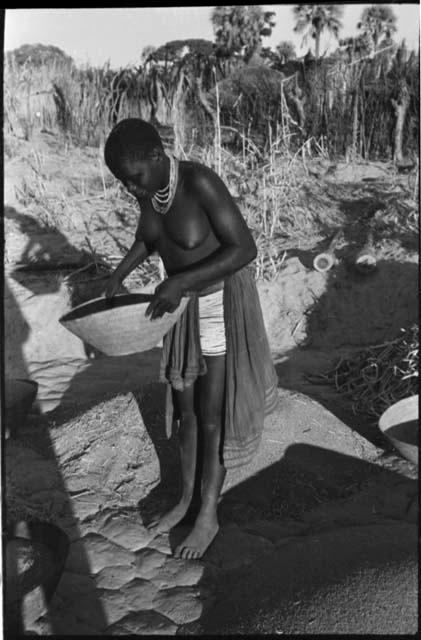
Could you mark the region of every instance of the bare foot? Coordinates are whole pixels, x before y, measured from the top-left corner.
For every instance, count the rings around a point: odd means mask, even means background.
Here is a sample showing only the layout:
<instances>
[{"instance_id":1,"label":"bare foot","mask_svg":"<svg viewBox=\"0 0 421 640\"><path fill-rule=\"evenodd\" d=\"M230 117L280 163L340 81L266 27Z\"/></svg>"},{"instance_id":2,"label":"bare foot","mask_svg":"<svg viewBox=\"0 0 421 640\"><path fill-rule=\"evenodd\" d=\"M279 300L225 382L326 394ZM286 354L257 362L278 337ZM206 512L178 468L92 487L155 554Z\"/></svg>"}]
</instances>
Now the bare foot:
<instances>
[{"instance_id":1,"label":"bare foot","mask_svg":"<svg viewBox=\"0 0 421 640\"><path fill-rule=\"evenodd\" d=\"M215 516L211 517L201 517L199 516L192 531L187 537L176 549L173 555L178 558L191 559L201 558L214 539L219 530L219 526Z\"/></svg>"},{"instance_id":2,"label":"bare foot","mask_svg":"<svg viewBox=\"0 0 421 640\"><path fill-rule=\"evenodd\" d=\"M167 532L178 524L184 517L187 511L189 506L189 502L180 501L177 505L164 515L153 520L148 527L149 530L155 531L159 533Z\"/></svg>"}]
</instances>

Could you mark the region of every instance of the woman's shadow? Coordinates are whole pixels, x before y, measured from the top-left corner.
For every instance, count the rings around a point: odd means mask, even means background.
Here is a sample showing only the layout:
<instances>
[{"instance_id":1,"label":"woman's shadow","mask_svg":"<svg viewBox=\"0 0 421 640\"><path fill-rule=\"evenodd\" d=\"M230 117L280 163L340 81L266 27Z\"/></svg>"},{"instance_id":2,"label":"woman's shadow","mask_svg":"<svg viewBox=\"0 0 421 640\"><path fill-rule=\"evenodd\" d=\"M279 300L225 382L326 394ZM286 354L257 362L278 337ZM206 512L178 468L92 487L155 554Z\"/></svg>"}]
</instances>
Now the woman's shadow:
<instances>
[{"instance_id":1,"label":"woman's shadow","mask_svg":"<svg viewBox=\"0 0 421 640\"><path fill-rule=\"evenodd\" d=\"M160 481L149 493L138 502L138 509L145 526L148 526L164 513L170 510L177 502L181 494L181 466L178 433L178 420L173 420L169 434L166 419L166 410L167 394L171 392L170 388L160 382L144 388L134 394L137 403L147 432L154 446L159 464L159 473ZM198 454L196 462L195 482L191 502L186 514L179 524L180 528L193 524L200 507L200 489L203 461L201 453L202 437L199 429L198 434Z\"/></svg>"},{"instance_id":2,"label":"woman's shadow","mask_svg":"<svg viewBox=\"0 0 421 640\"><path fill-rule=\"evenodd\" d=\"M161 504L167 504L173 499L177 488L177 472L178 456L177 437L174 432L168 439L165 428L165 386L151 380L158 380L157 369L158 349L153 349L148 352L125 356L107 357L85 342L84 349L88 359L86 368L74 375L58 405L45 416L59 425L109 397L122 393L133 392L139 408L139 425L143 422L155 448L160 470L160 483L142 500L139 506L146 519ZM87 266L94 260L91 252L74 248L62 233L44 228L33 218L18 211L12 207L7 207L5 214L16 223L27 238L20 261L20 265L12 270L10 275L17 283L27 288L36 296L58 292L60 284L57 278L46 277L49 265L58 261L57 246L61 247L62 262L68 261L72 270L62 273L66 280L71 308L101 295L112 269L104 267L105 257L100 255L95 256L101 266L99 273L95 265ZM50 233L54 234L55 247L53 251L49 243ZM118 293L125 293L129 290L123 285ZM122 371L130 379L123 382Z\"/></svg>"},{"instance_id":3,"label":"woman's shadow","mask_svg":"<svg viewBox=\"0 0 421 640\"><path fill-rule=\"evenodd\" d=\"M6 474L10 476L7 488L8 495L5 511L4 547L7 551L5 577L7 607L5 611L5 629L9 636L29 634L27 627L28 604L23 601L26 595L33 595L33 590L40 587L45 605L43 617L47 619L50 630L53 634L63 633L66 626L55 609L50 607L50 602L63 570L69 546L69 536L62 529L42 520L42 515L34 516L38 506L30 500L22 501L22 493L31 495L31 486L25 475L25 469L17 470L16 466L19 453L25 455L30 464L32 454L45 464L54 480L55 491L62 497L62 512L70 518L74 516L71 500L60 467L60 462L56 457L48 423L35 400L29 415L24 422L22 411L22 402L8 406L8 398L6 393L4 419L5 430L11 434L4 444ZM13 381L16 377L27 380L31 379L27 364L24 346L31 336L32 330L12 289L11 283L5 277L5 317L8 327L5 354L5 378ZM28 274L15 270L8 274L19 284L28 288L35 295L52 292L43 286L41 278L28 278ZM37 558L30 570L21 573L22 554L25 549L44 548L47 564ZM43 230L30 216L26 216L9 207L5 214L17 219L24 233L32 233L36 228L42 235ZM104 629L108 626L101 602L95 596L95 584L93 579L88 579L87 591L93 593L93 605L99 626ZM48 252L48 246L42 247L29 237L23 255L26 260L31 252ZM89 559L83 547L79 547L79 563L86 575L91 573ZM81 534L76 523L71 533L77 538Z\"/></svg>"},{"instance_id":4,"label":"woman's shadow","mask_svg":"<svg viewBox=\"0 0 421 640\"><path fill-rule=\"evenodd\" d=\"M144 497L138 503L139 512L145 525L148 526L158 515L174 506L180 490L180 461L176 423L173 424L171 434L167 433L165 416L166 398L167 390L165 385L161 383L154 383L146 386L133 394L137 404L147 432L153 444L158 459L159 469L159 483Z\"/></svg>"}]
</instances>

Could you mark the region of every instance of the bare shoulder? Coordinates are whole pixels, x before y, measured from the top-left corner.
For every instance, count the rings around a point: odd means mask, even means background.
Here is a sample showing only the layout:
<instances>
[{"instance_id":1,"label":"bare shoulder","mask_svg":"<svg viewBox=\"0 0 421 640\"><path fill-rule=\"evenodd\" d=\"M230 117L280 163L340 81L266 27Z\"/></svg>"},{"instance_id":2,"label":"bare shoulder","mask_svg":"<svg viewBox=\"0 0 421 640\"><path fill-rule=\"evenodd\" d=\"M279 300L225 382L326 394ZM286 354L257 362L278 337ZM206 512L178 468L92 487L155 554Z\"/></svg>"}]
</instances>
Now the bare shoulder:
<instances>
[{"instance_id":1,"label":"bare shoulder","mask_svg":"<svg viewBox=\"0 0 421 640\"><path fill-rule=\"evenodd\" d=\"M191 161L180 161L180 169L184 185L187 191L197 193L195 194L205 193L209 190L216 190L218 191L224 188L224 183L214 170L200 163Z\"/></svg>"}]
</instances>

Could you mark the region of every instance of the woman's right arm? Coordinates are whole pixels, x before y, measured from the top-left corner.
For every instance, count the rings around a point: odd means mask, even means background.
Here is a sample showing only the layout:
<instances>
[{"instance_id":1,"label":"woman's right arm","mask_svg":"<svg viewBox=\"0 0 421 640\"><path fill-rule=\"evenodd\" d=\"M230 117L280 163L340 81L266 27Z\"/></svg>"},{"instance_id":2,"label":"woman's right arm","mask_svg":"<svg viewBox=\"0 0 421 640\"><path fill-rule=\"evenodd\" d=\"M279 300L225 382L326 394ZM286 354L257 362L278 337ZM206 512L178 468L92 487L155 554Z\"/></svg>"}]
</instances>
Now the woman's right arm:
<instances>
[{"instance_id":1,"label":"woman's right arm","mask_svg":"<svg viewBox=\"0 0 421 640\"><path fill-rule=\"evenodd\" d=\"M136 239L129 250L126 256L124 257L111 276L107 284L105 291L105 296L109 298L114 296L117 292L122 283L125 278L130 273L142 262L150 255L150 252L142 240Z\"/></svg>"}]
</instances>

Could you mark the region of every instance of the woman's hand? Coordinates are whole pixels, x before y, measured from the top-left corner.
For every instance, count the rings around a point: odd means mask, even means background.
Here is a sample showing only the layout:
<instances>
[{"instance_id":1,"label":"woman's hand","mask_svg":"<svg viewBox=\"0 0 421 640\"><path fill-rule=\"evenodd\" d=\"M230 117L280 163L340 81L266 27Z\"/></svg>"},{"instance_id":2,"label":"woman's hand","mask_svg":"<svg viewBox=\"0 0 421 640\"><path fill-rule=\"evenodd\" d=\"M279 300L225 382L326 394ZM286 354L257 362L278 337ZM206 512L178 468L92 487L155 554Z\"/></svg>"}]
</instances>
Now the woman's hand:
<instances>
[{"instance_id":1,"label":"woman's hand","mask_svg":"<svg viewBox=\"0 0 421 640\"><path fill-rule=\"evenodd\" d=\"M112 298L118 291L122 283L122 279L114 272L109 279L106 285L105 292L105 297L108 298Z\"/></svg>"},{"instance_id":2,"label":"woman's hand","mask_svg":"<svg viewBox=\"0 0 421 640\"><path fill-rule=\"evenodd\" d=\"M170 313L176 310L180 303L182 295L182 290L181 283L174 277L169 277L156 287L153 299L147 308L145 314L146 316L150 316L151 320L161 317L165 312Z\"/></svg>"}]
</instances>

